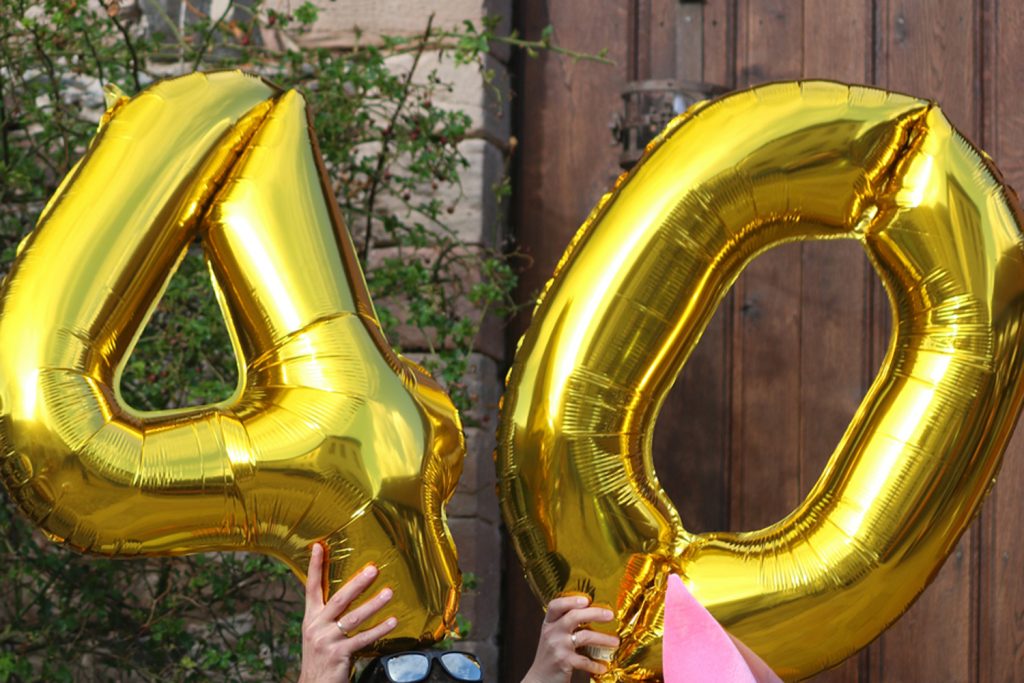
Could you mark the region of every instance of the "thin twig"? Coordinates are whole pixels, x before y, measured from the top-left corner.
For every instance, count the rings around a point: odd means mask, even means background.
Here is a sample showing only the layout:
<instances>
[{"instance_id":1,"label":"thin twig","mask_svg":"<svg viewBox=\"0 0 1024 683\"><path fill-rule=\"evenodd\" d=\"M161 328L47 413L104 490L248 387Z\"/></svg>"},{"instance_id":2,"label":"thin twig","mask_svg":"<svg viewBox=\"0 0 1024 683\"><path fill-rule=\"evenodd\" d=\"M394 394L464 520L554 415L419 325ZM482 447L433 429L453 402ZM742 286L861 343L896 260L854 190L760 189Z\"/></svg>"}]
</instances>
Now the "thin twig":
<instances>
[{"instance_id":1,"label":"thin twig","mask_svg":"<svg viewBox=\"0 0 1024 683\"><path fill-rule=\"evenodd\" d=\"M574 61L591 61L608 65L615 66L616 62L606 57L604 50L596 54L580 52L560 47L545 40L530 41L512 36L496 36L493 40L513 46L529 50L546 50L570 58Z\"/></svg>"},{"instance_id":2,"label":"thin twig","mask_svg":"<svg viewBox=\"0 0 1024 683\"><path fill-rule=\"evenodd\" d=\"M547 51L567 57L575 61L588 61L613 66L618 65L615 61L607 57L604 50L597 53L588 53L565 48L544 40L528 40L513 36L489 35L489 40L529 51ZM434 34L434 40L426 44L426 49L433 51L454 51L458 49L462 35L457 33L445 31ZM401 54L415 51L420 49L419 44L414 47L400 44L389 44L384 40L366 42L367 45L379 47L384 46L389 47L392 54Z\"/></svg>"},{"instance_id":3,"label":"thin twig","mask_svg":"<svg viewBox=\"0 0 1024 683\"><path fill-rule=\"evenodd\" d=\"M94 44L90 38L89 31L82 31L83 38L96 64L99 79L101 86L105 85L106 81L103 66L103 61L99 55Z\"/></svg>"},{"instance_id":4,"label":"thin twig","mask_svg":"<svg viewBox=\"0 0 1024 683\"><path fill-rule=\"evenodd\" d=\"M165 7L165 3L160 0L143 0L149 9L155 12L164 20L166 27L170 29L174 34L175 41L180 45L184 45L184 38L175 21L170 16Z\"/></svg>"},{"instance_id":5,"label":"thin twig","mask_svg":"<svg viewBox=\"0 0 1024 683\"><path fill-rule=\"evenodd\" d=\"M51 101L55 113L60 112L61 92L60 82L56 74L56 69L52 60L45 50L42 44L42 39L37 30L32 30L33 44L38 54L44 63L48 81L50 85L50 93ZM62 133L62 138L65 155L65 168L70 165L70 143L68 139L67 130L55 115L52 119Z\"/></svg>"},{"instance_id":6,"label":"thin twig","mask_svg":"<svg viewBox=\"0 0 1024 683\"><path fill-rule=\"evenodd\" d=\"M204 38L196 57L192 67L192 71L198 70L212 39L212 37L234 6L236 0L230 0L222 13L215 23L205 32Z\"/></svg>"},{"instance_id":7,"label":"thin twig","mask_svg":"<svg viewBox=\"0 0 1024 683\"><path fill-rule=\"evenodd\" d=\"M60 578L60 574L54 573L50 577L46 583L36 594L32 601L18 612L12 622L20 622L28 610L35 606L56 582Z\"/></svg>"},{"instance_id":8,"label":"thin twig","mask_svg":"<svg viewBox=\"0 0 1024 683\"><path fill-rule=\"evenodd\" d=\"M394 110L383 136L381 150L373 177L367 202L367 213L365 234L362 257L363 263L367 263L372 246L373 212L378 186L381 181L386 163L390 139L399 116L408 98L411 88L411 82L421 57L430 38L434 17L433 12L429 18L421 41L414 57L413 63L405 78L401 97Z\"/></svg>"},{"instance_id":9,"label":"thin twig","mask_svg":"<svg viewBox=\"0 0 1024 683\"><path fill-rule=\"evenodd\" d=\"M0 86L0 153L2 153L2 159L4 166L9 168L10 164L10 153L8 131L8 125L7 114L4 102L4 94L2 86Z\"/></svg>"},{"instance_id":10,"label":"thin twig","mask_svg":"<svg viewBox=\"0 0 1024 683\"><path fill-rule=\"evenodd\" d=\"M122 35L131 58L131 72L135 90L141 90L140 71L140 61L136 49L129 32L124 24L118 20L117 13L110 13L109 8L109 0L99 0L100 5L106 11L114 24Z\"/></svg>"}]
</instances>

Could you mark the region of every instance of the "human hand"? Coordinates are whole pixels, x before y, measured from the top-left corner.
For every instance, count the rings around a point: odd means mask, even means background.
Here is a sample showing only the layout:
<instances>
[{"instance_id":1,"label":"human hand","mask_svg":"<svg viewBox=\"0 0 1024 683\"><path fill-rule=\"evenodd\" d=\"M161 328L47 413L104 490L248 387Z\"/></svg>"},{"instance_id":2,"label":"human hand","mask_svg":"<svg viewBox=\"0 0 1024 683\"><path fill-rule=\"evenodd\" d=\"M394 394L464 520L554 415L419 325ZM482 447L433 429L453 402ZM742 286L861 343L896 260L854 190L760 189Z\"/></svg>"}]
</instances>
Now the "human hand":
<instances>
[{"instance_id":1,"label":"human hand","mask_svg":"<svg viewBox=\"0 0 1024 683\"><path fill-rule=\"evenodd\" d=\"M312 549L306 584L306 603L302 629L302 655L300 683L348 683L355 653L387 634L397 626L397 619L389 617L371 628L351 636L347 635L379 611L392 597L391 588L385 588L364 603L350 610L353 603L372 583L378 574L377 567L369 565L355 575L325 603L323 596L322 580L324 548L318 543Z\"/></svg>"},{"instance_id":2,"label":"human hand","mask_svg":"<svg viewBox=\"0 0 1024 683\"><path fill-rule=\"evenodd\" d=\"M590 602L588 598L580 596L559 597L550 602L541 629L538 647L534 662L522 683L569 683L573 670L580 670L595 676L605 673L608 667L604 662L596 661L577 652L578 648L589 646L613 649L618 647L620 641L617 637L588 630L579 630L582 625L590 622L601 623L613 621L614 615L610 610L588 606Z\"/></svg>"}]
</instances>

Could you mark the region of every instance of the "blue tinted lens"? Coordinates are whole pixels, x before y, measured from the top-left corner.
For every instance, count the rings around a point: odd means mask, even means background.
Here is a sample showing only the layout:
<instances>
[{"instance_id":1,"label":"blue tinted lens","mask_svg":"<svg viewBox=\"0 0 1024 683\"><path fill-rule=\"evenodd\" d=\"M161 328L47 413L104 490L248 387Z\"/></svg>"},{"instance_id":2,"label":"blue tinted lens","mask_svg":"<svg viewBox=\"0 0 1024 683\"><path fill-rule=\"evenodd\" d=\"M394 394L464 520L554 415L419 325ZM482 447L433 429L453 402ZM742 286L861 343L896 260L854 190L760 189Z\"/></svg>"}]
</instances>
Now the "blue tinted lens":
<instances>
[{"instance_id":1,"label":"blue tinted lens","mask_svg":"<svg viewBox=\"0 0 1024 683\"><path fill-rule=\"evenodd\" d=\"M419 653L409 653L395 656L386 662L386 671L392 683L415 683L423 680L427 677L430 667L430 661L426 655Z\"/></svg>"},{"instance_id":2,"label":"blue tinted lens","mask_svg":"<svg viewBox=\"0 0 1024 683\"><path fill-rule=\"evenodd\" d=\"M469 655L462 653L452 652L443 654L440 658L443 665L450 675L461 681L482 681L482 673L479 663Z\"/></svg>"}]
</instances>

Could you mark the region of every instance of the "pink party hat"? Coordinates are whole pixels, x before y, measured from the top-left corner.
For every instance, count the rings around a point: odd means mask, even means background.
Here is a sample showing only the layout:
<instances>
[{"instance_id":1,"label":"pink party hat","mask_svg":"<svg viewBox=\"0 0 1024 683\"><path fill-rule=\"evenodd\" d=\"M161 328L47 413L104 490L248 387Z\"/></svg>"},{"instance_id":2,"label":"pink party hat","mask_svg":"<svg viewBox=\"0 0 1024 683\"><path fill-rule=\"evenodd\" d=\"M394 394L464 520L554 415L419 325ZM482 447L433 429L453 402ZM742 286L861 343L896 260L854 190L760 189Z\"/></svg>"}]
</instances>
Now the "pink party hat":
<instances>
[{"instance_id":1,"label":"pink party hat","mask_svg":"<svg viewBox=\"0 0 1024 683\"><path fill-rule=\"evenodd\" d=\"M672 575L669 579L665 603L663 649L663 671L665 683L756 683L757 679L752 672L730 637L714 618L689 592L678 575Z\"/></svg>"}]
</instances>

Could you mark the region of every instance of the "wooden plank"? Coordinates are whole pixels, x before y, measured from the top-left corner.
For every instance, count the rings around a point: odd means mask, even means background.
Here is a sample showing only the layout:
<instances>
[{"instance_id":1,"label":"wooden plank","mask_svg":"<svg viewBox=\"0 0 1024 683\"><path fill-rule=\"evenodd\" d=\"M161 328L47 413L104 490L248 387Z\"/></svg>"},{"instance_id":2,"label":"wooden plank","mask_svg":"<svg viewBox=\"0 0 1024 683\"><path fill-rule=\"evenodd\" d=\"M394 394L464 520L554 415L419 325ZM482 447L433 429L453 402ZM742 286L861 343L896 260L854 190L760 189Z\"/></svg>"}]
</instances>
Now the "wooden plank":
<instances>
[{"instance_id":1,"label":"wooden plank","mask_svg":"<svg viewBox=\"0 0 1024 683\"><path fill-rule=\"evenodd\" d=\"M857 242L809 242L803 245L801 309L801 466L800 490L807 493L817 479L866 391L864 374L871 361L866 339L868 302L865 273L871 266ZM804 71L806 75L862 83L866 78L866 54L872 49L863 27L870 22L870 6L862 0L851 0L846 2L809 3L806 8L804 43Z\"/></svg>"},{"instance_id":2,"label":"wooden plank","mask_svg":"<svg viewBox=\"0 0 1024 683\"><path fill-rule=\"evenodd\" d=\"M675 45L674 50L676 63L674 78L684 81L703 81L704 59L703 53L704 47L704 5L697 3L680 3L676 12Z\"/></svg>"},{"instance_id":3,"label":"wooden plank","mask_svg":"<svg viewBox=\"0 0 1024 683\"><path fill-rule=\"evenodd\" d=\"M1020 531L1024 525L1024 431L1019 426L1007 450L997 483L983 512L984 544L981 568L981 599L979 607L979 632L977 657L979 666L979 681L996 682L1024 680L1024 585L1021 579L1021 569L1024 565L1024 546L1021 542Z\"/></svg>"},{"instance_id":4,"label":"wooden plank","mask_svg":"<svg viewBox=\"0 0 1024 683\"><path fill-rule=\"evenodd\" d=\"M665 401L656 424L653 442L653 458L661 485L675 505L687 530L696 533L727 529L730 496L726 455L729 441L728 381L729 315L728 308L720 306Z\"/></svg>"},{"instance_id":5,"label":"wooden plank","mask_svg":"<svg viewBox=\"0 0 1024 683\"><path fill-rule=\"evenodd\" d=\"M880 639L879 656L873 659L874 668L871 681L975 681L975 667L970 654L970 637L973 605L972 596L973 556L976 552L976 533L971 529L962 539L930 586L918 601Z\"/></svg>"},{"instance_id":6,"label":"wooden plank","mask_svg":"<svg viewBox=\"0 0 1024 683\"><path fill-rule=\"evenodd\" d=\"M693 533L726 529L729 525L729 481L728 458L730 433L729 374L731 310L733 298L730 294L713 317L674 386L666 398L656 424L653 442L653 459L660 483L679 511L685 528ZM689 12L691 26L681 27L690 38L686 62L679 63L680 52L675 51L677 79L700 81L705 69L721 81L727 80L724 74L731 67L727 60L732 51L726 44L731 4L726 0L712 0L707 4L712 21L694 26L695 17L700 19L700 5L682 5L679 13ZM706 55L693 52L693 42L711 47ZM715 34L708 42L691 40L704 31ZM677 33L675 37L677 46L681 35Z\"/></svg>"},{"instance_id":7,"label":"wooden plank","mask_svg":"<svg viewBox=\"0 0 1024 683\"><path fill-rule=\"evenodd\" d=\"M707 0L703 5L703 33L702 37L703 59L703 81L732 88L736 82L736 70L735 66L737 21L736 4L731 0Z\"/></svg>"},{"instance_id":8,"label":"wooden plank","mask_svg":"<svg viewBox=\"0 0 1024 683\"><path fill-rule=\"evenodd\" d=\"M818 479L865 393L865 374L872 361L869 342L869 320L870 282L865 273L870 267L861 245L852 241L807 242L803 247L802 257L803 276L801 298L799 495L804 498ZM870 653L864 651L815 679L832 683L859 681Z\"/></svg>"},{"instance_id":9,"label":"wooden plank","mask_svg":"<svg viewBox=\"0 0 1024 683\"><path fill-rule=\"evenodd\" d=\"M981 110L977 105L980 87L977 32L980 19L976 4L955 0L937 0L927 3L904 0L884 0L879 10L882 57L878 64L879 81L883 86L923 97L936 98L955 125L971 137L978 133ZM972 619L978 577L974 570L980 548L976 529L971 527L933 583L902 619L881 637L877 660L872 661L872 680L939 680L974 681L977 674L972 655L977 651L977 629Z\"/></svg>"},{"instance_id":10,"label":"wooden plank","mask_svg":"<svg viewBox=\"0 0 1024 683\"><path fill-rule=\"evenodd\" d=\"M800 245L788 245L771 250L752 261L735 286L732 389L731 498L730 526L734 529L755 529L777 521L796 506L799 495L799 459L798 455L800 390L799 377L801 262ZM737 42L737 74L740 88L769 80L799 78L802 70L803 3L793 0L738 1Z\"/></svg>"},{"instance_id":11,"label":"wooden plank","mask_svg":"<svg viewBox=\"0 0 1024 683\"><path fill-rule=\"evenodd\" d=\"M650 0L651 4L650 19L650 35L648 45L650 74L648 78L657 79L671 79L678 78L676 71L676 32L677 16L680 6L680 0Z\"/></svg>"},{"instance_id":12,"label":"wooden plank","mask_svg":"<svg viewBox=\"0 0 1024 683\"><path fill-rule=\"evenodd\" d=\"M995 3L990 1L985 4L988 16L984 30L985 61L979 81L984 97L982 105L986 114L981 144L990 153L1004 175L1007 183L1019 192L1024 191L1024 151L1019 143L1024 137L1024 114L1016 97L1024 83L1024 71L1020 67L1020 57L1024 48L1024 7L1019 3Z\"/></svg>"},{"instance_id":13,"label":"wooden plank","mask_svg":"<svg viewBox=\"0 0 1024 683\"><path fill-rule=\"evenodd\" d=\"M802 74L803 58L803 4L801 0L737 0L737 27L736 40L738 87L746 87L769 81L799 78Z\"/></svg>"},{"instance_id":14,"label":"wooden plank","mask_svg":"<svg viewBox=\"0 0 1024 683\"><path fill-rule=\"evenodd\" d=\"M803 245L801 293L799 495L805 497L819 477L867 389L865 378L875 372L869 342L869 319L872 269L862 248L854 241L808 242ZM803 37L803 76L859 83L870 81L870 68L872 8L870 0L837 0L828 3L806 2L804 8ZM815 679L822 682L856 682L867 669L868 651L863 651Z\"/></svg>"},{"instance_id":15,"label":"wooden plank","mask_svg":"<svg viewBox=\"0 0 1024 683\"><path fill-rule=\"evenodd\" d=\"M880 28L885 60L880 65L880 82L886 87L920 97L936 99L947 116L959 130L976 139L979 129L981 110L979 106L981 77L977 59L978 45L978 0L967 2L960 0L934 0L928 3L911 0L884 0L883 24Z\"/></svg>"},{"instance_id":16,"label":"wooden plank","mask_svg":"<svg viewBox=\"0 0 1024 683\"><path fill-rule=\"evenodd\" d=\"M871 81L872 25L872 0L832 0L827 3L809 1L805 3L803 35L804 54L803 77L832 79L850 83L866 83Z\"/></svg>"},{"instance_id":17,"label":"wooden plank","mask_svg":"<svg viewBox=\"0 0 1024 683\"><path fill-rule=\"evenodd\" d=\"M1024 545L1020 538L1020 529L1024 528L1024 432L1019 425L1004 457L1004 464L984 509L981 524L983 536L981 562L978 651L979 681L996 682L1024 680L1024 584L1020 579L1024 562ZM1019 141L1024 139L1024 114L1019 105L1019 94L1024 86L1024 72L1020 68L1020 56L1024 51L1024 9L1020 3L988 3L982 31L984 36L983 89L984 125L981 143L993 156L1011 186L1024 190L1024 155Z\"/></svg>"},{"instance_id":18,"label":"wooden plank","mask_svg":"<svg viewBox=\"0 0 1024 683\"><path fill-rule=\"evenodd\" d=\"M531 262L520 275L519 296L522 301L532 300L548 280L569 241L598 199L611 188L619 172L618 159L621 148L614 146L608 124L623 107L620 94L625 85L627 11L623 4L605 0L594 5L578 0L550 5L534 0L529 0L520 7L521 32L530 38L538 35L545 25L552 24L559 44L572 50L596 52L607 47L608 57L617 63L613 66L569 59L546 53L535 59L522 59L517 65L516 110L519 147L514 172L518 195L511 220L516 227L518 245ZM515 340L525 329L533 309L526 309L513 324Z\"/></svg>"},{"instance_id":19,"label":"wooden plank","mask_svg":"<svg viewBox=\"0 0 1024 683\"><path fill-rule=\"evenodd\" d=\"M627 57L627 6L613 0L562 0L556 4L544 0L525 0L517 5L517 28L524 37L536 38L544 27L551 24L557 44L573 50L596 52L606 47L616 66L574 61L545 53L535 59L518 58L513 70L516 75L515 127L520 143L514 173L518 193L512 209L520 249L533 259L531 266L520 275L519 301L532 301L553 272L554 266L582 221L617 176L619 148L613 147L608 124L621 107L620 92L625 84ZM503 598L501 681L518 683L533 661L541 619L540 605L522 578L522 570L513 550L506 546ZM527 327L531 306L509 326L512 343Z\"/></svg>"},{"instance_id":20,"label":"wooden plank","mask_svg":"<svg viewBox=\"0 0 1024 683\"><path fill-rule=\"evenodd\" d=\"M799 457L796 445L799 441L799 413L800 245L790 244L775 249L761 256L750 265L735 287L732 393L731 486L730 527L733 531L758 529L782 519L798 502Z\"/></svg>"},{"instance_id":21,"label":"wooden plank","mask_svg":"<svg viewBox=\"0 0 1024 683\"><path fill-rule=\"evenodd\" d=\"M873 369L865 373L865 386L868 386L884 359L890 344L893 325L893 312L889 298L877 276L873 272L866 275L866 279L870 279L868 320L869 328L869 367ZM871 83L879 87L886 87L886 64L888 57L887 43L882 38L882 28L888 24L884 18L879 18L885 11L884 0L874 0L874 19L871 33L875 49L871 63ZM883 681L881 674L882 651L884 639L879 637L861 654L862 681Z\"/></svg>"},{"instance_id":22,"label":"wooden plank","mask_svg":"<svg viewBox=\"0 0 1024 683\"><path fill-rule=\"evenodd\" d=\"M630 80L645 80L649 78L651 73L649 45L651 28L652 0L632 0L632 10L630 14L630 24L631 28L630 39L630 53L632 62L628 73Z\"/></svg>"},{"instance_id":23,"label":"wooden plank","mask_svg":"<svg viewBox=\"0 0 1024 683\"><path fill-rule=\"evenodd\" d=\"M705 330L699 343L666 399L655 430L653 456L661 484L675 504L687 529L696 533L728 529L731 497L729 459L731 437L730 372L734 294L729 293ZM677 19L677 30L691 37L686 52L676 50L676 79L728 83L733 81L733 66L735 13L732 0L709 0L704 6L687 4L680 7L680 16L689 16L691 24L700 18L700 26L681 26ZM692 35L702 33L698 44L703 52L695 54ZM676 33L677 48L682 34Z\"/></svg>"}]
</instances>

